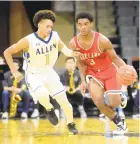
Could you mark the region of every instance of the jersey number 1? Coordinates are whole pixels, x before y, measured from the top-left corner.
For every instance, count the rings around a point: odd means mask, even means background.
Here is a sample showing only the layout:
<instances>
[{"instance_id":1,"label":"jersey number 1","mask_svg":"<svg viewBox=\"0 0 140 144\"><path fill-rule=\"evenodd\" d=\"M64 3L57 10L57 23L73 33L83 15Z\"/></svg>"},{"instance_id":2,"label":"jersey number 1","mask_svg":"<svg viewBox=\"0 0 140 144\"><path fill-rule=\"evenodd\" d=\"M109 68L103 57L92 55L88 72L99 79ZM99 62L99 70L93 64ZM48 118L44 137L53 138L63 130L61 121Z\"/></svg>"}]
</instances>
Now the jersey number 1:
<instances>
[{"instance_id":1,"label":"jersey number 1","mask_svg":"<svg viewBox=\"0 0 140 144\"><path fill-rule=\"evenodd\" d=\"M46 65L50 64L49 63L49 57L50 59L49 54L47 54L46 57Z\"/></svg>"}]
</instances>

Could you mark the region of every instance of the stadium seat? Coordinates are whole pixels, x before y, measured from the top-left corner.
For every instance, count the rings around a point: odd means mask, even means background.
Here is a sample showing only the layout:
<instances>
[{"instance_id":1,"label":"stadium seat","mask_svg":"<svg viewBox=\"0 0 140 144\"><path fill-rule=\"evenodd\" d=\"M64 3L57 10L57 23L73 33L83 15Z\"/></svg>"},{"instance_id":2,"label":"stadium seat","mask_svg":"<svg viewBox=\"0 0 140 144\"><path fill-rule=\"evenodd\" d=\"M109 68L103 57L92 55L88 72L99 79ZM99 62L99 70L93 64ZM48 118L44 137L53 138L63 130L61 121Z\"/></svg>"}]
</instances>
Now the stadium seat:
<instances>
[{"instance_id":1,"label":"stadium seat","mask_svg":"<svg viewBox=\"0 0 140 144\"><path fill-rule=\"evenodd\" d=\"M136 14L136 12L134 8L118 8L116 11L116 15L119 16L127 16L125 17L131 16L135 16Z\"/></svg>"},{"instance_id":2,"label":"stadium seat","mask_svg":"<svg viewBox=\"0 0 140 144\"><path fill-rule=\"evenodd\" d=\"M126 37L121 37L120 41L121 39L121 43L122 47L133 47L131 48L135 47L136 49L137 45L137 37L128 37L130 38Z\"/></svg>"},{"instance_id":3,"label":"stadium seat","mask_svg":"<svg viewBox=\"0 0 140 144\"><path fill-rule=\"evenodd\" d=\"M115 5L118 9L118 7L121 8L130 8L135 6L136 5L134 1L126 1L128 2L124 1L115 1Z\"/></svg>"},{"instance_id":4,"label":"stadium seat","mask_svg":"<svg viewBox=\"0 0 140 144\"><path fill-rule=\"evenodd\" d=\"M127 26L125 25L129 26L133 26L134 24L134 17L130 16L131 17L121 17L121 16L117 18L117 25L122 26Z\"/></svg>"},{"instance_id":5,"label":"stadium seat","mask_svg":"<svg viewBox=\"0 0 140 144\"><path fill-rule=\"evenodd\" d=\"M128 47L123 47L122 50L122 57L127 59L131 57L131 58L134 57L139 56L139 50L138 49L133 47L130 47L126 46Z\"/></svg>"},{"instance_id":6,"label":"stadium seat","mask_svg":"<svg viewBox=\"0 0 140 144\"><path fill-rule=\"evenodd\" d=\"M135 19L135 24L138 28L139 26L139 19L138 15Z\"/></svg>"},{"instance_id":7,"label":"stadium seat","mask_svg":"<svg viewBox=\"0 0 140 144\"><path fill-rule=\"evenodd\" d=\"M136 37L137 35L137 28L134 26L119 26L119 30L120 36L129 37Z\"/></svg>"}]
</instances>

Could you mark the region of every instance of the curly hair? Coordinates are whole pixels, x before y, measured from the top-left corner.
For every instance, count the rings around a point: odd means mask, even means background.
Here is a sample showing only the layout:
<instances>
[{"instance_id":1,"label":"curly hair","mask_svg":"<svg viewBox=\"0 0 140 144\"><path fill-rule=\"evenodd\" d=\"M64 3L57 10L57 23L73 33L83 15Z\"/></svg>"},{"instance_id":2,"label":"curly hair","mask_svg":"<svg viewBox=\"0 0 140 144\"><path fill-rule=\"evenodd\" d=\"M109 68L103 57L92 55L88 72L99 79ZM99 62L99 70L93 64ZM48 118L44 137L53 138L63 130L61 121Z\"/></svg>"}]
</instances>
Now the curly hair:
<instances>
[{"instance_id":1,"label":"curly hair","mask_svg":"<svg viewBox=\"0 0 140 144\"><path fill-rule=\"evenodd\" d=\"M93 17L90 13L86 12L80 12L80 13L76 15L76 19L75 19L77 23L79 19L87 19L91 22L93 22Z\"/></svg>"},{"instance_id":2,"label":"curly hair","mask_svg":"<svg viewBox=\"0 0 140 144\"><path fill-rule=\"evenodd\" d=\"M54 23L56 21L56 17L55 13L50 10L40 10L36 13L35 14L33 18L33 22L35 27L38 27L38 23L43 19L48 19L52 21Z\"/></svg>"}]
</instances>

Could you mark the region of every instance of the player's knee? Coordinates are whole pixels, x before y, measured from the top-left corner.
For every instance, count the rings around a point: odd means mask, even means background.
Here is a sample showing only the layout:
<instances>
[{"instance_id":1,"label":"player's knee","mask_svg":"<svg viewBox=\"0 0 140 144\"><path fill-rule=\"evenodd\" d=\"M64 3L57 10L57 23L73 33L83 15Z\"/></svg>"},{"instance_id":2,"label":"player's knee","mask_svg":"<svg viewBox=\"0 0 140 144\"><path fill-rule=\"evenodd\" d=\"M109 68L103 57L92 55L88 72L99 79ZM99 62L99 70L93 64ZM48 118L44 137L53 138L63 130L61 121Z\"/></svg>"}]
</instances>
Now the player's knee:
<instances>
[{"instance_id":1,"label":"player's knee","mask_svg":"<svg viewBox=\"0 0 140 144\"><path fill-rule=\"evenodd\" d=\"M99 108L103 108L105 104L103 99L97 99L95 100L94 101L95 105Z\"/></svg>"},{"instance_id":2,"label":"player's knee","mask_svg":"<svg viewBox=\"0 0 140 144\"><path fill-rule=\"evenodd\" d=\"M121 98L120 94L111 94L107 96L109 97L108 98L110 107L115 108L117 108L121 103Z\"/></svg>"}]
</instances>

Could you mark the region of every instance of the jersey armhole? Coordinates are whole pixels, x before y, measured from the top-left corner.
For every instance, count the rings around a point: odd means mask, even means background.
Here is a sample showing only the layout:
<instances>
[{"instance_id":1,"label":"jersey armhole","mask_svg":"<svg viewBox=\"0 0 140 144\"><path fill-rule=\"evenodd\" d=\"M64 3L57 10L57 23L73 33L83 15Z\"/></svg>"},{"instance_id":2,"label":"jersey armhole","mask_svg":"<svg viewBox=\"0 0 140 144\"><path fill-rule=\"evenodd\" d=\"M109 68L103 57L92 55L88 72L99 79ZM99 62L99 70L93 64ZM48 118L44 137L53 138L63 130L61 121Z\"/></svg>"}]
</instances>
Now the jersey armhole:
<instances>
[{"instance_id":1,"label":"jersey armhole","mask_svg":"<svg viewBox=\"0 0 140 144\"><path fill-rule=\"evenodd\" d=\"M60 39L61 41L59 34L55 31L53 31L53 35L54 34L56 39L58 42L59 44Z\"/></svg>"},{"instance_id":2,"label":"jersey armhole","mask_svg":"<svg viewBox=\"0 0 140 144\"><path fill-rule=\"evenodd\" d=\"M97 47L100 53L103 53L103 50L102 52L99 46L100 37L100 33L99 32L98 41L97 39L97 44L98 46Z\"/></svg>"},{"instance_id":3,"label":"jersey armhole","mask_svg":"<svg viewBox=\"0 0 140 144\"><path fill-rule=\"evenodd\" d=\"M75 37L71 40L74 45L75 48L71 50L76 50L76 46Z\"/></svg>"}]
</instances>

